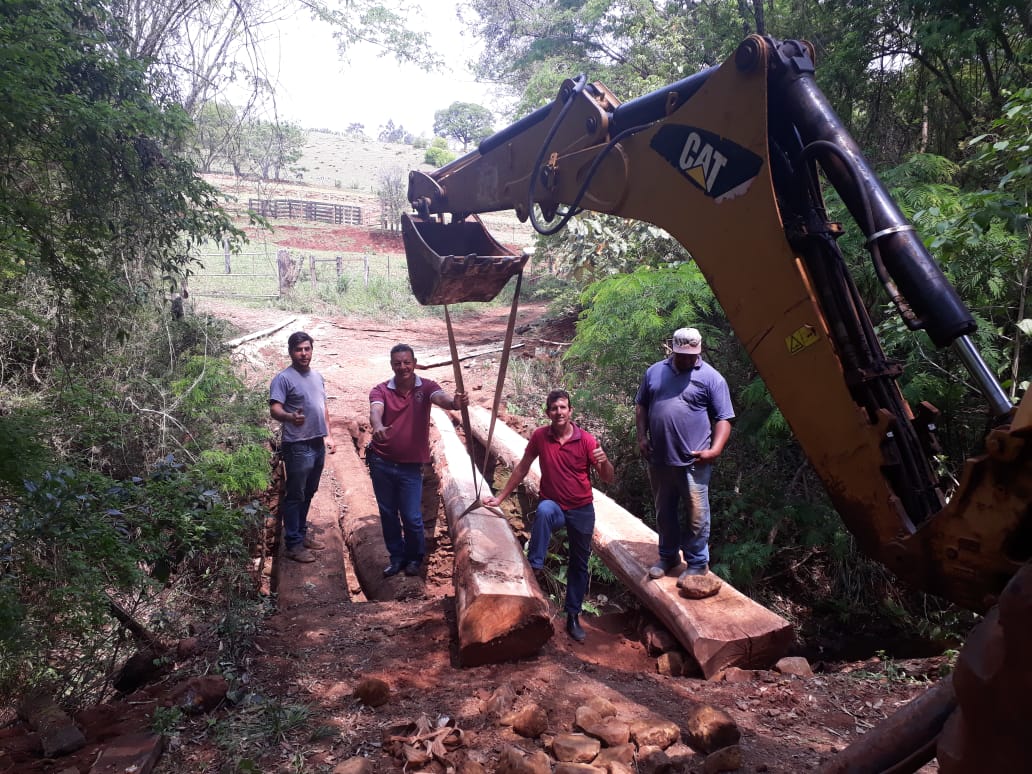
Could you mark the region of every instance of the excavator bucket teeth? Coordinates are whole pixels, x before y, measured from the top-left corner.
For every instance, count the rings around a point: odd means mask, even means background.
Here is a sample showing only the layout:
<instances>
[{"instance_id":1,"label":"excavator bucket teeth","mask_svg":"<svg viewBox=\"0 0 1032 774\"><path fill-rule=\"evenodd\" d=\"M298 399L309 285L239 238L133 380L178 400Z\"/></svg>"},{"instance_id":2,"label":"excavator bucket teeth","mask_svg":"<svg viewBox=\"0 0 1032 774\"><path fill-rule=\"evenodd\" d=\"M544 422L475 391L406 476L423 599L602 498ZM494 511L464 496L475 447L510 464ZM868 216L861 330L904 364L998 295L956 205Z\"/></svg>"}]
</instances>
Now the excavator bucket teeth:
<instances>
[{"instance_id":1,"label":"excavator bucket teeth","mask_svg":"<svg viewBox=\"0 0 1032 774\"><path fill-rule=\"evenodd\" d=\"M490 235L478 217L446 224L405 213L402 217L402 231L412 292L421 305L447 304L465 301L491 301L511 278L521 271L528 257L512 255Z\"/></svg>"}]
</instances>

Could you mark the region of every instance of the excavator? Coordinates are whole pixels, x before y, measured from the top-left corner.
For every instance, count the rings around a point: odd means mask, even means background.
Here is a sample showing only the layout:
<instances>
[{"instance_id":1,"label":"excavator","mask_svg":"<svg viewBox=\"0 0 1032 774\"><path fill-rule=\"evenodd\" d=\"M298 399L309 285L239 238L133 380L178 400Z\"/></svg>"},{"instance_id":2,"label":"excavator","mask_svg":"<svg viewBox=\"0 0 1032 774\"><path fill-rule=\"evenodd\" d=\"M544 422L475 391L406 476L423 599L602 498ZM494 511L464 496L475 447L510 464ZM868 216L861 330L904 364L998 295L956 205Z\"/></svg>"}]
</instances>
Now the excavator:
<instances>
[{"instance_id":1,"label":"excavator","mask_svg":"<svg viewBox=\"0 0 1032 774\"><path fill-rule=\"evenodd\" d=\"M875 173L816 83L814 49L808 42L751 35L723 63L625 103L583 75L564 81L555 100L481 142L478 148L430 173L411 171L407 195L413 211L401 217L412 289L421 303L490 300L528 258L511 254L488 233L478 215L508 209L543 234L557 233L576 213L587 210L648 222L664 229L690 251L858 546L909 585L984 615L967 640L952 675L838 755L824 771L911 772L936 756L941 772L1032 772L1032 754L1022 738L1032 700L1032 396L1015 405L973 344L976 321ZM829 220L822 187L831 184L859 228L879 280L907 329L924 332L937 347L952 347L986 402L988 429L982 453L965 460L956 488L947 490L937 470L936 409L928 403L910 406L898 386L902 366L887 356L837 243L845 227Z\"/></svg>"}]
</instances>

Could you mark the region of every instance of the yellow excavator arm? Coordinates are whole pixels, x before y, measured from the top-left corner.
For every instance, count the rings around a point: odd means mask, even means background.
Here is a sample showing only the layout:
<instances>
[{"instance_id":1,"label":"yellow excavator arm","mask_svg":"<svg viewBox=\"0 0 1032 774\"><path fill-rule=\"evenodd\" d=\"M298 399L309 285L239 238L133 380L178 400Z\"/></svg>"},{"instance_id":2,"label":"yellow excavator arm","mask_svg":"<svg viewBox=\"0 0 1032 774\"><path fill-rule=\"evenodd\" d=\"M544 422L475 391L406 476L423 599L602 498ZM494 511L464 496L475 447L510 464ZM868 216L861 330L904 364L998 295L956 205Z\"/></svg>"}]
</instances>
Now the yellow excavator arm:
<instances>
[{"instance_id":1,"label":"yellow excavator arm","mask_svg":"<svg viewBox=\"0 0 1032 774\"><path fill-rule=\"evenodd\" d=\"M478 149L431 173L411 172L408 195L415 214L403 218L413 289L423 303L490 298L526 258L510 257L483 229L476 214L509 209L544 233L553 233L578 211L589 210L650 222L664 228L690 251L846 524L862 548L908 584L984 612L1032 552L1032 401L1026 399L1016 411L968 337L976 329L971 315L873 172L815 84L812 51L807 43L750 36L725 64L623 104L602 85L577 78L564 83L556 100L484 141ZM866 238L877 273L908 327L925 330L938 346L954 346L987 401L994 424L984 454L966 461L958 490L947 501L930 462L936 451L934 407L924 404L912 411L896 385L901 367L884 355L864 306L835 242L841 227L827 220L817 167L840 194ZM449 268L412 274L413 252L448 257Z\"/></svg>"}]
</instances>

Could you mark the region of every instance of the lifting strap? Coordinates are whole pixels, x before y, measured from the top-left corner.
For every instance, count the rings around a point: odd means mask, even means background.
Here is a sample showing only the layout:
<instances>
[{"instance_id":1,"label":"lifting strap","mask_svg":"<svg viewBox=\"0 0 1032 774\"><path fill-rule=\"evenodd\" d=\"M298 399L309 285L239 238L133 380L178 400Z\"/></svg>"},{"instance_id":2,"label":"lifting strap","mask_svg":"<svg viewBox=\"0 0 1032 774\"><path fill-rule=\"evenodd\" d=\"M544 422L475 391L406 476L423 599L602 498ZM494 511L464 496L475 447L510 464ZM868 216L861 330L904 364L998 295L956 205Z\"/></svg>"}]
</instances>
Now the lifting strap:
<instances>
[{"instance_id":1,"label":"lifting strap","mask_svg":"<svg viewBox=\"0 0 1032 774\"><path fill-rule=\"evenodd\" d=\"M490 458L493 433L502 395L517 315L523 273L521 269L518 274L508 321L495 389L485 450L485 463ZM460 518L478 507L484 508L500 516L505 516L500 509L484 505L480 502L481 494L480 481L474 455L474 447L468 408L464 405L461 409L462 426L466 440L467 452L470 458L476 494L473 502L460 514ZM455 383L457 391L465 392L461 370L453 328L447 303L444 309Z\"/></svg>"}]
</instances>

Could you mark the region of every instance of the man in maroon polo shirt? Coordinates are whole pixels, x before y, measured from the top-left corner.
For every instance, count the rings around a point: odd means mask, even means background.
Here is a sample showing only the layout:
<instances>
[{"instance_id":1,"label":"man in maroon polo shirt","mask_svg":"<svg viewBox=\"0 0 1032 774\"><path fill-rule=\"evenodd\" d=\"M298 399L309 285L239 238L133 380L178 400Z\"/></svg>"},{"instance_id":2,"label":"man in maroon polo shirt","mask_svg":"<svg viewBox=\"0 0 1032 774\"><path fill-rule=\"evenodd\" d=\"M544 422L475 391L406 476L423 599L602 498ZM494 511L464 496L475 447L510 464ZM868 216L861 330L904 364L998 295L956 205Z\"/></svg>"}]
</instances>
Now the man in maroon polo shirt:
<instances>
[{"instance_id":1,"label":"man in maroon polo shirt","mask_svg":"<svg viewBox=\"0 0 1032 774\"><path fill-rule=\"evenodd\" d=\"M432 404L456 411L469 403L466 395L458 392L452 398L436 382L416 376L416 357L408 344L397 344L390 351L390 363L394 376L370 390L370 422L373 438L367 449L367 461L379 510L382 530L389 555L389 564L383 571L384 577L391 577L404 570L406 575L414 576L420 573L425 551L425 541L421 509L423 474L423 465L430 462L429 439L429 421Z\"/></svg>"},{"instance_id":2,"label":"man in maroon polo shirt","mask_svg":"<svg viewBox=\"0 0 1032 774\"><path fill-rule=\"evenodd\" d=\"M592 435L572 422L572 410L569 393L557 388L549 393L546 400L546 412L551 424L534 431L523 455L499 496L482 498L485 505L496 506L509 495L525 477L535 459L540 458L541 475L540 500L532 527L528 555L529 564L536 571L542 569L553 530L567 528L569 551L565 608L567 614L566 631L575 640L582 643L586 636L578 620L589 580L588 566L595 518L590 473L593 468L604 483L611 483L614 478L614 470L605 453Z\"/></svg>"}]
</instances>

